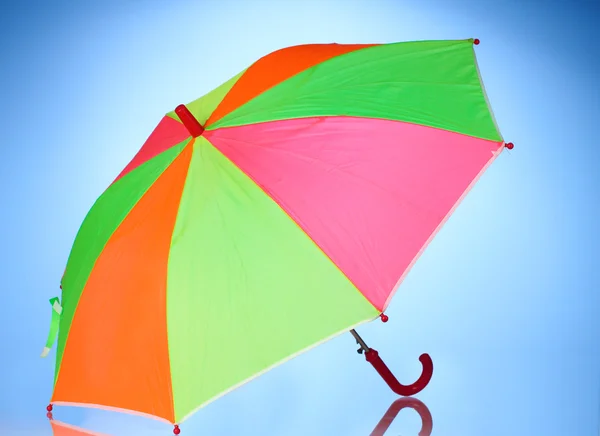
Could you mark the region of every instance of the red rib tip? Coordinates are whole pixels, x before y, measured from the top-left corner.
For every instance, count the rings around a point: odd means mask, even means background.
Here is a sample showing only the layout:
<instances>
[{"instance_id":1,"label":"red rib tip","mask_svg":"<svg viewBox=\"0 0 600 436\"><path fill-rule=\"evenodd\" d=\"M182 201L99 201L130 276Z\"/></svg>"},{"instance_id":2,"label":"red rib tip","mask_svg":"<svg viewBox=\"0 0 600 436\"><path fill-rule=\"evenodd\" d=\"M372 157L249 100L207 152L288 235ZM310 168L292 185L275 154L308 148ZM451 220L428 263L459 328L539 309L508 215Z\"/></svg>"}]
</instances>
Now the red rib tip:
<instances>
[{"instance_id":1,"label":"red rib tip","mask_svg":"<svg viewBox=\"0 0 600 436\"><path fill-rule=\"evenodd\" d=\"M506 142L505 146L507 149L512 150L514 148L514 144L511 142L507 143Z\"/></svg>"},{"instance_id":2,"label":"red rib tip","mask_svg":"<svg viewBox=\"0 0 600 436\"><path fill-rule=\"evenodd\" d=\"M178 425L175 425L173 431L173 432L175 435L179 435L181 432L181 431Z\"/></svg>"},{"instance_id":3,"label":"red rib tip","mask_svg":"<svg viewBox=\"0 0 600 436\"><path fill-rule=\"evenodd\" d=\"M473 40L473 44L475 45L479 45L480 44L480 40L476 38L476 39Z\"/></svg>"},{"instance_id":4,"label":"red rib tip","mask_svg":"<svg viewBox=\"0 0 600 436\"><path fill-rule=\"evenodd\" d=\"M389 318L388 316L382 313L380 316L382 322L384 323L388 322Z\"/></svg>"}]
</instances>

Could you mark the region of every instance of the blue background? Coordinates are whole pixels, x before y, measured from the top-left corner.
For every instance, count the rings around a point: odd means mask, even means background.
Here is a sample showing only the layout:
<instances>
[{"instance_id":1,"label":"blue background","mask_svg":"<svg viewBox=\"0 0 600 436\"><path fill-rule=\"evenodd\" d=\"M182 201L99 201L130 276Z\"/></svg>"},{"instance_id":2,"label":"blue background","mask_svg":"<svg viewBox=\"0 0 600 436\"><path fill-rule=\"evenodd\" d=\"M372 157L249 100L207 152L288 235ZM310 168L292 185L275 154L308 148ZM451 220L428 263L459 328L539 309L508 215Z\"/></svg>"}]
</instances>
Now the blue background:
<instances>
[{"instance_id":1,"label":"blue background","mask_svg":"<svg viewBox=\"0 0 600 436\"><path fill-rule=\"evenodd\" d=\"M312 42L364 43L427 39L481 38L476 54L492 106L504 138L517 144L513 151L503 153L482 178L411 271L389 309L390 323L372 323L359 330L403 382L411 382L420 374L419 353L430 352L436 368L430 386L418 396L433 414L433 435L596 435L600 427L600 258L598 254L600 206L599 152L596 132L599 118L598 13L592 2L447 0L331 0L107 1L3 2L0 11L0 108L2 169L0 173L2 314L0 318L0 435L51 435L44 411L52 390L54 350L48 359L40 359L50 320L49 298L59 294L58 284L76 232L90 206L136 152L165 112L203 95L262 56L281 47ZM396 397L357 352L349 333L291 361L204 408L182 425L183 435L361 436L369 434ZM63 407L55 409L54 418L113 435L169 435L172 428L159 422L115 413ZM419 431L419 419L414 411L402 411L387 434L413 435Z\"/></svg>"}]
</instances>

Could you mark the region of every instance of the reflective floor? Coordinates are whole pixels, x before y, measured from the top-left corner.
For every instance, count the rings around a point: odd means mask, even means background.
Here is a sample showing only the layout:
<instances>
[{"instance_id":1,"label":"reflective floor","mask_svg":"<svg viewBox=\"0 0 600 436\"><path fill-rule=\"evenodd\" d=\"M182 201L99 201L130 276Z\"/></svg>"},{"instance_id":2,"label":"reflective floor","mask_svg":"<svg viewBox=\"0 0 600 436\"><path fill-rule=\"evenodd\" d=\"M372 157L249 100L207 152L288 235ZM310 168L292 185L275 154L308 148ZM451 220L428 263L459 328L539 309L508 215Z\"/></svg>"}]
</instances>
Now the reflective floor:
<instances>
[{"instance_id":1,"label":"reflective floor","mask_svg":"<svg viewBox=\"0 0 600 436\"><path fill-rule=\"evenodd\" d=\"M421 423L418 432L418 436L427 436L431 435L433 427L433 421L431 413L426 405L416 398L399 398L392 403L370 434L370 436L382 436L387 433L390 428L394 423L394 420L403 409L410 409L415 411L419 416ZM100 436L100 434L87 429L55 420L51 411L46 415L50 422L54 436L62 436L89 435L93 434Z\"/></svg>"}]
</instances>

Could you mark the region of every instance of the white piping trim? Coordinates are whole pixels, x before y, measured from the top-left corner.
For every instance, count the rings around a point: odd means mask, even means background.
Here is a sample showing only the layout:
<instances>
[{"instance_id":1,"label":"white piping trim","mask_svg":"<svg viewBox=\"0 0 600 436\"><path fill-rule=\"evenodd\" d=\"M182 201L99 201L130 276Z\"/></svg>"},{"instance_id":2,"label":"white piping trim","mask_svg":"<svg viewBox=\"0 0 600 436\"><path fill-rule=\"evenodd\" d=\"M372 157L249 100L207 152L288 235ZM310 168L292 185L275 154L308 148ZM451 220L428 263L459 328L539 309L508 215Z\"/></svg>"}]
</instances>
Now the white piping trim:
<instances>
[{"instance_id":1,"label":"white piping trim","mask_svg":"<svg viewBox=\"0 0 600 436\"><path fill-rule=\"evenodd\" d=\"M489 111L494 125L497 133L504 143L504 139L502 135L498 126L497 121L491 106L479 68L476 52L474 47L472 47L473 51L474 61L478 77L487 107Z\"/></svg>"},{"instance_id":2,"label":"white piping trim","mask_svg":"<svg viewBox=\"0 0 600 436\"><path fill-rule=\"evenodd\" d=\"M428 246L460 204L473 187L479 180L483 174L502 152L504 148L504 142L495 142L500 145L498 149L486 164L472 181L462 194L454 205L418 252L404 272L396 284L393 290L389 295L385 302L382 312L386 310L396 292L401 284L416 262Z\"/></svg>"}]
</instances>

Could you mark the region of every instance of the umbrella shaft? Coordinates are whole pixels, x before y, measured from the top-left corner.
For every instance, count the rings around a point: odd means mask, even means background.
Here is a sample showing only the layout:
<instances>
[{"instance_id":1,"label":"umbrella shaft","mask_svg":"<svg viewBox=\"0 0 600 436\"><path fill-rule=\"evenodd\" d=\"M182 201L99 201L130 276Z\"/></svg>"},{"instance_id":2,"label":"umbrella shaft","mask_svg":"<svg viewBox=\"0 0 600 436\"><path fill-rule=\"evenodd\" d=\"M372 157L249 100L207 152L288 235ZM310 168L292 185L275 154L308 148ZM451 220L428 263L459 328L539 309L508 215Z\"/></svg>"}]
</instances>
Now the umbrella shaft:
<instances>
[{"instance_id":1,"label":"umbrella shaft","mask_svg":"<svg viewBox=\"0 0 600 436\"><path fill-rule=\"evenodd\" d=\"M350 331L352 335L353 335L357 342L365 352L368 352L369 351L369 347L367 345L357 332L353 329L351 330Z\"/></svg>"}]
</instances>

